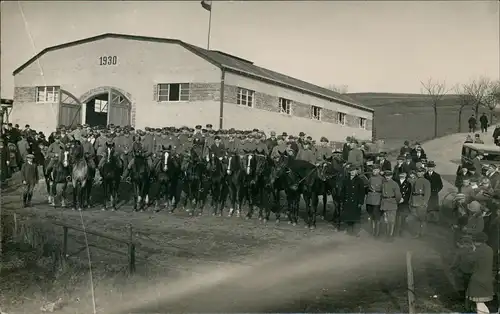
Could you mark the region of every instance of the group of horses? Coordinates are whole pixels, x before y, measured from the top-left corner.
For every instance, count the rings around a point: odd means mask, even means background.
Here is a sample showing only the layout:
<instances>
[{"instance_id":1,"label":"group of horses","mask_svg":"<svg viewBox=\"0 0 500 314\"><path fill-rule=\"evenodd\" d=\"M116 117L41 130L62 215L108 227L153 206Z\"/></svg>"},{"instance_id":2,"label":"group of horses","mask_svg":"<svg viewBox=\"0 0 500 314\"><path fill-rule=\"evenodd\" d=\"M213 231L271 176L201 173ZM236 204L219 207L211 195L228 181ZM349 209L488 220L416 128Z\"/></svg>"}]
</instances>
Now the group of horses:
<instances>
[{"instance_id":1,"label":"group of horses","mask_svg":"<svg viewBox=\"0 0 500 314\"><path fill-rule=\"evenodd\" d=\"M299 218L299 204L302 195L307 211L306 227L315 228L319 199L319 195L323 197L323 208L322 217L326 216L327 197L332 196L335 205L333 219L338 218L341 184L344 173L341 159L334 157L323 163L315 165L284 153L277 159L272 159L268 156L252 153L241 155L233 154L220 158L211 153L206 156L198 155L194 150L187 154L176 154L165 146L160 153L154 156L143 154L135 154L133 164L129 172L134 194L134 211L143 211L152 204L156 212L163 208L173 212L181 206L188 210L190 215L202 215L210 196L213 215L222 216L226 203L230 203L229 216L242 214L241 210L244 204L248 203L247 218L251 218L258 208L258 218L267 222L273 210L276 216L276 222L280 221L281 215L280 192L285 191L288 208L287 214L290 224L297 225ZM126 147L124 153L117 154L114 144L106 144L106 153L97 157L95 164L101 167L91 166L80 142L75 140L64 146L63 152L53 160L54 165L45 178L50 203L55 207L58 194L62 197L61 206L66 207L65 198L67 187L71 182L73 189L73 210L91 207L91 195L97 171L100 175L104 194L102 209L106 211L109 201L112 211L117 209L118 193L124 171L132 157ZM147 158L153 158L152 167L148 165ZM56 185L62 185L61 193L57 193Z\"/></svg>"}]
</instances>

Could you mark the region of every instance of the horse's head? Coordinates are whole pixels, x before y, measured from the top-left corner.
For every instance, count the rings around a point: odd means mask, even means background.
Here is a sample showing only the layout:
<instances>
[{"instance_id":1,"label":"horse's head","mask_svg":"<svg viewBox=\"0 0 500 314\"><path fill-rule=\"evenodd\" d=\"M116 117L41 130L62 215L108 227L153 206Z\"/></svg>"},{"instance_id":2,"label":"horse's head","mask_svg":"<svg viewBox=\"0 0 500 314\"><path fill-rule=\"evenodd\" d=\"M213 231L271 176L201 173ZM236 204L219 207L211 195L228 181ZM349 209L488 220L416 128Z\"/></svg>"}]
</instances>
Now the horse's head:
<instances>
[{"instance_id":1,"label":"horse's head","mask_svg":"<svg viewBox=\"0 0 500 314\"><path fill-rule=\"evenodd\" d=\"M223 157L218 158L220 157L214 156L216 155L212 153L209 157L209 170L211 173L215 173L222 170Z\"/></svg>"},{"instance_id":2,"label":"horse's head","mask_svg":"<svg viewBox=\"0 0 500 314\"><path fill-rule=\"evenodd\" d=\"M181 155L180 166L181 171L183 172L187 172L190 167L191 163L191 157L188 153L184 153L186 154Z\"/></svg>"},{"instance_id":3,"label":"horse's head","mask_svg":"<svg viewBox=\"0 0 500 314\"><path fill-rule=\"evenodd\" d=\"M275 160L275 161L270 174L270 181L269 179L270 184L274 184L275 181L283 175L285 171L288 167L289 156L288 153L284 152L285 153L280 153L279 159Z\"/></svg>"},{"instance_id":4,"label":"horse's head","mask_svg":"<svg viewBox=\"0 0 500 314\"><path fill-rule=\"evenodd\" d=\"M256 154L258 155L254 155L255 163L255 172L257 176L259 176L263 174L267 166L268 158L266 157L268 156Z\"/></svg>"},{"instance_id":5,"label":"horse's head","mask_svg":"<svg viewBox=\"0 0 500 314\"><path fill-rule=\"evenodd\" d=\"M124 144L122 148L123 154L125 154L126 155L130 153L131 147L129 145L125 144L125 146Z\"/></svg>"},{"instance_id":6,"label":"horse's head","mask_svg":"<svg viewBox=\"0 0 500 314\"><path fill-rule=\"evenodd\" d=\"M171 154L169 150L163 149L161 157L161 167L163 171L167 171L169 167L169 163L171 159ZM164 148L163 144L162 147Z\"/></svg>"},{"instance_id":7,"label":"horse's head","mask_svg":"<svg viewBox=\"0 0 500 314\"><path fill-rule=\"evenodd\" d=\"M115 151L115 143L112 143L106 142L106 151L105 155L106 157L106 162L108 162L108 163L112 161Z\"/></svg>"},{"instance_id":8,"label":"horse's head","mask_svg":"<svg viewBox=\"0 0 500 314\"><path fill-rule=\"evenodd\" d=\"M242 166L244 170L246 175L251 175L253 172L255 168L255 158L254 154L246 154L241 160Z\"/></svg>"},{"instance_id":9,"label":"horse's head","mask_svg":"<svg viewBox=\"0 0 500 314\"><path fill-rule=\"evenodd\" d=\"M71 159L70 160L71 152L71 144L68 144L63 147L60 157L60 160L62 164L65 168L69 167Z\"/></svg>"}]
</instances>

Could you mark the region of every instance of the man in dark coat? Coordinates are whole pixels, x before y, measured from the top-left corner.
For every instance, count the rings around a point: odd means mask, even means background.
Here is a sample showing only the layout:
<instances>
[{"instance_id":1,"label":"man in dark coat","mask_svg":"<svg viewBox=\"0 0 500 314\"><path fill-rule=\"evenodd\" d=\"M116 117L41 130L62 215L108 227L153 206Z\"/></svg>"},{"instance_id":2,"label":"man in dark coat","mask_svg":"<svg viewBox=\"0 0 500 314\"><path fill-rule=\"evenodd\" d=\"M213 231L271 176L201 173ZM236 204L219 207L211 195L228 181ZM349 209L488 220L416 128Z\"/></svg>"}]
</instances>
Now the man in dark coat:
<instances>
[{"instance_id":1,"label":"man in dark coat","mask_svg":"<svg viewBox=\"0 0 500 314\"><path fill-rule=\"evenodd\" d=\"M355 231L356 224L360 223L361 215L361 210L365 197L365 185L359 174L360 168L350 165L346 165L349 173L343 181L341 193L341 221L345 222L347 226L346 233L353 235L358 235Z\"/></svg>"},{"instance_id":2,"label":"man in dark coat","mask_svg":"<svg viewBox=\"0 0 500 314\"><path fill-rule=\"evenodd\" d=\"M431 192L429 201L428 205L429 221L437 222L439 215L439 193L443 188L443 184L441 176L435 171L436 165L434 161L429 161L427 164L427 171L424 177L430 182L431 188Z\"/></svg>"},{"instance_id":3,"label":"man in dark coat","mask_svg":"<svg viewBox=\"0 0 500 314\"><path fill-rule=\"evenodd\" d=\"M407 139L404 143L403 147L401 147L400 151L400 155L405 156L409 155L411 153L412 149L408 140Z\"/></svg>"},{"instance_id":4,"label":"man in dark coat","mask_svg":"<svg viewBox=\"0 0 500 314\"><path fill-rule=\"evenodd\" d=\"M278 142L276 138L276 133L275 131L271 131L270 134L270 136L265 142L268 148L268 152L270 153L274 150L272 149L278 145Z\"/></svg>"},{"instance_id":5,"label":"man in dark coat","mask_svg":"<svg viewBox=\"0 0 500 314\"><path fill-rule=\"evenodd\" d=\"M480 118L479 121L480 121L481 131L482 133L486 133L487 132L488 124L489 122L487 117L485 113L483 113Z\"/></svg>"},{"instance_id":6,"label":"man in dark coat","mask_svg":"<svg viewBox=\"0 0 500 314\"><path fill-rule=\"evenodd\" d=\"M497 126L494 130L493 134L492 136L495 144L498 145L500 144L499 140L500 134L500 126Z\"/></svg>"},{"instance_id":7,"label":"man in dark coat","mask_svg":"<svg viewBox=\"0 0 500 314\"><path fill-rule=\"evenodd\" d=\"M422 159L427 159L426 153L425 152L421 146L420 143L416 143L414 148L411 153L412 159L414 163L417 163L422 161Z\"/></svg>"},{"instance_id":8,"label":"man in dark coat","mask_svg":"<svg viewBox=\"0 0 500 314\"><path fill-rule=\"evenodd\" d=\"M39 179L38 171L37 166L33 161L34 157L31 153L26 156L26 162L22 164L21 170L21 174L22 182L24 186L23 197L23 207L31 207L31 201L33 193L34 188Z\"/></svg>"},{"instance_id":9,"label":"man in dark coat","mask_svg":"<svg viewBox=\"0 0 500 314\"><path fill-rule=\"evenodd\" d=\"M386 159L387 155L387 153L385 152L381 152L379 156L379 160L380 168L381 172L390 171L392 171L392 167L390 161Z\"/></svg>"},{"instance_id":10,"label":"man in dark coat","mask_svg":"<svg viewBox=\"0 0 500 314\"><path fill-rule=\"evenodd\" d=\"M1 170L0 168L1 176L1 182L2 182L8 178L9 178L9 164L10 154L8 146L5 140L3 138L1 139L0 140L0 151L1 157L0 155L0 160L1 166L0 164Z\"/></svg>"},{"instance_id":11,"label":"man in dark coat","mask_svg":"<svg viewBox=\"0 0 500 314\"><path fill-rule=\"evenodd\" d=\"M217 158L222 158L224 157L226 153L226 149L223 143L221 143L221 139L219 135L216 135L214 138L214 143L212 144L208 153L211 154L212 154Z\"/></svg>"},{"instance_id":12,"label":"man in dark coat","mask_svg":"<svg viewBox=\"0 0 500 314\"><path fill-rule=\"evenodd\" d=\"M398 205L397 217L396 222L396 233L401 237L406 227L406 220L410 212L409 204L411 193L411 184L406 177L408 176L406 172L400 172L396 181L400 189L401 195L401 199Z\"/></svg>"},{"instance_id":13,"label":"man in dark coat","mask_svg":"<svg viewBox=\"0 0 500 314\"><path fill-rule=\"evenodd\" d=\"M476 129L477 121L474 115L473 115L468 119L469 131L469 132L474 133L475 133Z\"/></svg>"}]
</instances>

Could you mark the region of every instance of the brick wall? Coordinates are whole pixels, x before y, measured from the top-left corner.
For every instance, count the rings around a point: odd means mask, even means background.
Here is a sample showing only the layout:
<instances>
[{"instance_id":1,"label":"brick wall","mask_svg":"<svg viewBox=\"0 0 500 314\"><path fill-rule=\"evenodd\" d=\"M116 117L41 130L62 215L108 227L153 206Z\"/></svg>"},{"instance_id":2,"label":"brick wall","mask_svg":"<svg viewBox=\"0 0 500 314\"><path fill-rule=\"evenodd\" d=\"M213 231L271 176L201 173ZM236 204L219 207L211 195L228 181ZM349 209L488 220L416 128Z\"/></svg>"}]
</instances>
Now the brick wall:
<instances>
[{"instance_id":1,"label":"brick wall","mask_svg":"<svg viewBox=\"0 0 500 314\"><path fill-rule=\"evenodd\" d=\"M14 94L14 103L19 102L28 103L32 103L36 102L36 87L15 87Z\"/></svg>"},{"instance_id":2,"label":"brick wall","mask_svg":"<svg viewBox=\"0 0 500 314\"><path fill-rule=\"evenodd\" d=\"M209 100L220 101L220 83L190 83L190 101L204 101Z\"/></svg>"},{"instance_id":3,"label":"brick wall","mask_svg":"<svg viewBox=\"0 0 500 314\"><path fill-rule=\"evenodd\" d=\"M337 112L329 109L324 108L322 111L322 121L333 123L338 123L337 118Z\"/></svg>"}]
</instances>

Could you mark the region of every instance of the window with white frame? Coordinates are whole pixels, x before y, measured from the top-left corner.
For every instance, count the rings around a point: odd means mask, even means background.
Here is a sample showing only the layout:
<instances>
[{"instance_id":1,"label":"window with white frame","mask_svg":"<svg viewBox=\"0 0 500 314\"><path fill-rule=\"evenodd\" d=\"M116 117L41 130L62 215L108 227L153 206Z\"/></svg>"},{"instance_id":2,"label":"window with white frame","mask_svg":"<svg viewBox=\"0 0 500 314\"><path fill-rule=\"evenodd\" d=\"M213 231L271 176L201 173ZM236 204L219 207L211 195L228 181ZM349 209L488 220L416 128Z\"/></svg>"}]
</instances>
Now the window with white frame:
<instances>
[{"instance_id":1,"label":"window with white frame","mask_svg":"<svg viewBox=\"0 0 500 314\"><path fill-rule=\"evenodd\" d=\"M367 119L365 118L359 118L359 128L364 129L366 129L367 123Z\"/></svg>"},{"instance_id":2,"label":"window with white frame","mask_svg":"<svg viewBox=\"0 0 500 314\"><path fill-rule=\"evenodd\" d=\"M158 101L163 102L188 101L189 101L190 97L190 88L189 83L170 83L168 84L158 84Z\"/></svg>"},{"instance_id":3,"label":"window with white frame","mask_svg":"<svg viewBox=\"0 0 500 314\"><path fill-rule=\"evenodd\" d=\"M345 125L346 121L346 114L341 112L338 112L337 115L337 120L339 124L344 125Z\"/></svg>"},{"instance_id":4,"label":"window with white frame","mask_svg":"<svg viewBox=\"0 0 500 314\"><path fill-rule=\"evenodd\" d=\"M320 121L321 119L321 107L313 106L311 108L311 117L312 119Z\"/></svg>"},{"instance_id":5,"label":"window with white frame","mask_svg":"<svg viewBox=\"0 0 500 314\"><path fill-rule=\"evenodd\" d=\"M95 99L94 108L94 112L101 113L107 113L108 111L108 101L106 100Z\"/></svg>"},{"instance_id":6,"label":"window with white frame","mask_svg":"<svg viewBox=\"0 0 500 314\"><path fill-rule=\"evenodd\" d=\"M254 97L255 92L254 91L242 88L238 88L237 99L237 103L238 105L242 105L250 107L253 107L253 103Z\"/></svg>"},{"instance_id":7,"label":"window with white frame","mask_svg":"<svg viewBox=\"0 0 500 314\"><path fill-rule=\"evenodd\" d=\"M59 87L57 86L40 86L36 88L36 102L39 103L55 103L59 102Z\"/></svg>"},{"instance_id":8,"label":"window with white frame","mask_svg":"<svg viewBox=\"0 0 500 314\"><path fill-rule=\"evenodd\" d=\"M279 98L279 107L280 113L283 113L289 115L291 114L291 107L292 101L288 99L283 98Z\"/></svg>"}]
</instances>

